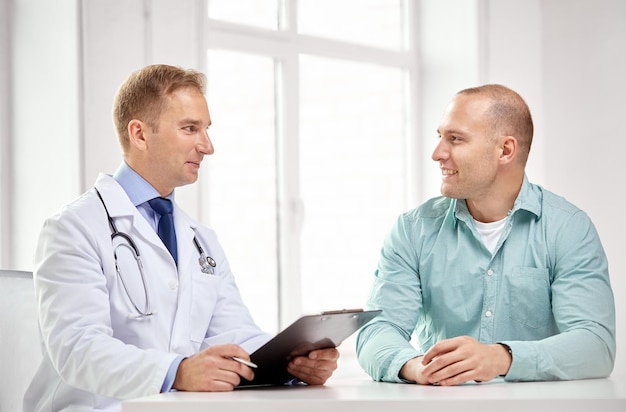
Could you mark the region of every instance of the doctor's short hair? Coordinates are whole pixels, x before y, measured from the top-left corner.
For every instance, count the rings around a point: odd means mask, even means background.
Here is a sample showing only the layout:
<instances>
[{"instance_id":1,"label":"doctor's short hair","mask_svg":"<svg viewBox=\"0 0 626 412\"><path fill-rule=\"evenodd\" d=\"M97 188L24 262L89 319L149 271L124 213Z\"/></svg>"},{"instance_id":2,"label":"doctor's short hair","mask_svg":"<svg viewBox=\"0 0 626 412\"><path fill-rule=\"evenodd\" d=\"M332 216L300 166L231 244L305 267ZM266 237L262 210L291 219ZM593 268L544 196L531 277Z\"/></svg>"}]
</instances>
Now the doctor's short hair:
<instances>
[{"instance_id":1,"label":"doctor's short hair","mask_svg":"<svg viewBox=\"0 0 626 412\"><path fill-rule=\"evenodd\" d=\"M204 74L193 70L169 65L157 64L144 67L132 73L119 88L114 99L113 112L113 118L118 138L125 153L129 146L128 125L132 119L137 119L149 125L154 131L158 131L158 120L168 101L168 97L177 90L184 88L191 88L199 91L204 95L206 86L206 78Z\"/></svg>"}]
</instances>

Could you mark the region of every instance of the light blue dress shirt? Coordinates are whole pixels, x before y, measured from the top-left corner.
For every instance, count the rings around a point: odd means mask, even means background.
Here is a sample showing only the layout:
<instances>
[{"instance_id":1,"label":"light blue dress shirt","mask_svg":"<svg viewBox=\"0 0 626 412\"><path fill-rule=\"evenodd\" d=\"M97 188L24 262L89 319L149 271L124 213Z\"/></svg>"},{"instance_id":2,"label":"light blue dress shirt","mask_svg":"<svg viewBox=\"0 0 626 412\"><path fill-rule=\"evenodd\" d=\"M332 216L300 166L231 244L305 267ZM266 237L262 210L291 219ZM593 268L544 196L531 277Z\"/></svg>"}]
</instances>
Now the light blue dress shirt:
<instances>
[{"instance_id":1,"label":"light blue dress shirt","mask_svg":"<svg viewBox=\"0 0 626 412\"><path fill-rule=\"evenodd\" d=\"M564 199L530 182L526 177L493 255L483 244L464 201L438 197L400 216L384 242L368 302L368 309L382 309L383 313L359 331L357 342L358 359L364 370L376 381L402 382L398 375L401 368L408 360L424 353L439 340L467 335L487 344L499 342L511 346L513 361L505 379L527 381L607 377L613 369L616 349L614 300L609 278L607 259L594 225L586 214Z\"/></svg>"},{"instance_id":2,"label":"light blue dress shirt","mask_svg":"<svg viewBox=\"0 0 626 412\"><path fill-rule=\"evenodd\" d=\"M155 231L157 231L159 215L149 206L148 201L156 197L161 196L158 191L130 167L126 162L122 162L118 168L112 176L122 187L135 207L137 207L140 214L145 217ZM174 203L175 200L173 191L167 198Z\"/></svg>"}]
</instances>

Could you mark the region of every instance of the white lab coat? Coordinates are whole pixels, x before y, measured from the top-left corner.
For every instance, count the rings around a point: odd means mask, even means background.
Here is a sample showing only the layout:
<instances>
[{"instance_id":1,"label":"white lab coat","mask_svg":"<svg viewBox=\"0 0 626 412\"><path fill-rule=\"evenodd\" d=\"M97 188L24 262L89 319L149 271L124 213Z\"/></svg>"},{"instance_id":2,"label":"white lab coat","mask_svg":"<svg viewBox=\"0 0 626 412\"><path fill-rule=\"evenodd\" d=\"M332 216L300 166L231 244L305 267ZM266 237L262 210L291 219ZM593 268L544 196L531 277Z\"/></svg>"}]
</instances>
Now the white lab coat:
<instances>
[{"instance_id":1,"label":"white lab coat","mask_svg":"<svg viewBox=\"0 0 626 412\"><path fill-rule=\"evenodd\" d=\"M152 309L157 315L141 319L129 318L129 314L136 314L115 270L111 232L104 208L95 191L91 189L45 222L37 245L34 276L42 340L43 360L25 396L24 411L69 411L120 410L120 400L159 393L170 364L177 355L189 356L208 346L223 343L238 343L250 353L271 338L257 327L241 299L224 253L213 231L200 225L175 205L174 217L177 236L179 268L154 230L129 199L120 185L109 175L100 175L95 183L119 231L128 234L137 245L144 268ZM117 248L118 260L131 295L140 309L144 309L144 288L134 259L127 248ZM206 253L216 260L215 274L202 274L198 261L199 254L193 242L194 234Z\"/></svg>"}]
</instances>

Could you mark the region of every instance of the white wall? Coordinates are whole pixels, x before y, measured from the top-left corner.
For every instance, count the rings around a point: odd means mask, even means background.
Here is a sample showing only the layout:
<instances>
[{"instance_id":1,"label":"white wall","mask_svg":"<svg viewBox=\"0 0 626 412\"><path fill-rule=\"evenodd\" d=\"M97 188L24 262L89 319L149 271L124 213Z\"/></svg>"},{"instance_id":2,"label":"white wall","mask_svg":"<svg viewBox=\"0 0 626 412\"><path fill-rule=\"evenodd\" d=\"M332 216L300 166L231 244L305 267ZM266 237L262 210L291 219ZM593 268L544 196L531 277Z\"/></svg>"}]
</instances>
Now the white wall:
<instances>
[{"instance_id":1,"label":"white wall","mask_svg":"<svg viewBox=\"0 0 626 412\"><path fill-rule=\"evenodd\" d=\"M0 191L3 195L0 198L0 233L11 233L12 229L10 223L11 210L9 206L9 202L4 198L12 194L11 177L11 170L12 166L11 155L11 143L9 139L11 115L11 108L10 66L8 63L11 57L11 44L10 39L12 27L10 18L11 12L10 4L0 1ZM12 251L8 244L0 239L0 263L8 261Z\"/></svg>"},{"instance_id":2,"label":"white wall","mask_svg":"<svg viewBox=\"0 0 626 412\"><path fill-rule=\"evenodd\" d=\"M626 281L622 275L626 269L626 258L620 237L626 230L626 224L619 214L622 180L618 170L625 147L620 126L624 108L622 96L626 95L626 0L422 0L420 18L425 24L422 33L422 68L420 114L425 151L422 196L437 194L436 176L429 175L429 144L446 103L459 88L486 82L502 82L521 92L531 106L537 129L528 171L530 179L578 204L595 221L608 255L618 314L618 356L615 374L626 375L626 363L621 353L626 351ZM79 0L0 0L1 10L12 10L11 67L13 92L10 119L14 169L10 185L16 190L9 202L14 212L11 232L2 234L4 243L11 241L12 259L2 258L2 266L29 270L36 237L43 219L93 183L98 171L112 171L120 159L110 115L112 97L117 86L131 70L148 63L163 62L198 68L204 58L197 20L187 18L188 14L200 18L196 0L143 1ZM180 193L195 214L196 195L193 191ZM171 23L165 31L153 22L166 14ZM7 55L5 42L0 42L0 56Z\"/></svg>"},{"instance_id":3,"label":"white wall","mask_svg":"<svg viewBox=\"0 0 626 412\"><path fill-rule=\"evenodd\" d=\"M561 193L588 213L597 226L608 256L612 283L616 297L618 354L615 373L626 375L626 257L623 237L626 232L626 222L621 215L624 184L621 172L626 146L623 127L626 107L624 100L626 93L626 0L569 0L565 8L562 0L545 1L544 11L543 87L545 130L545 163L549 171L545 177L545 185Z\"/></svg>"}]
</instances>

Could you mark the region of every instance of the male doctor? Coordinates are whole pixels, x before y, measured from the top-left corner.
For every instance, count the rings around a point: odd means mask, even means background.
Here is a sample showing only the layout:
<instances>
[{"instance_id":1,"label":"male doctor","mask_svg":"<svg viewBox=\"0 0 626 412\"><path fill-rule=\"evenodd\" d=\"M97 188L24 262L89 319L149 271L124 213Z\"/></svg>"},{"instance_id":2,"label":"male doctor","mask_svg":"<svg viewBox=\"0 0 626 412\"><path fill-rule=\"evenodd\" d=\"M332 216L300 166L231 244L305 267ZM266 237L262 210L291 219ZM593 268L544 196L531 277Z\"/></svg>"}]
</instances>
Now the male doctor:
<instances>
[{"instance_id":1,"label":"male doctor","mask_svg":"<svg viewBox=\"0 0 626 412\"><path fill-rule=\"evenodd\" d=\"M101 174L92 188L46 221L41 232L36 252L34 276L43 349L43 359L24 397L24 411L58 411L119 410L121 400L173 390L190 391L231 391L242 379L253 380L254 370L232 358L250 359L248 354L272 338L257 327L241 298L227 260L212 230L200 225L174 203L174 188L195 182L204 156L215 152L208 134L211 119L204 94L206 78L201 73L165 65L152 65L134 72L120 88L114 102L114 119L123 154L123 162L112 176ZM336 368L339 354L336 349L312 351L307 357L297 357L289 363L288 372L308 384L324 384ZM174 230L167 223L173 219Z\"/></svg>"}]
</instances>

